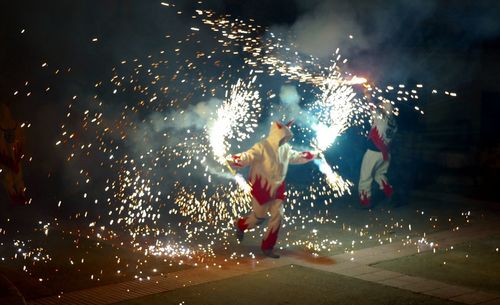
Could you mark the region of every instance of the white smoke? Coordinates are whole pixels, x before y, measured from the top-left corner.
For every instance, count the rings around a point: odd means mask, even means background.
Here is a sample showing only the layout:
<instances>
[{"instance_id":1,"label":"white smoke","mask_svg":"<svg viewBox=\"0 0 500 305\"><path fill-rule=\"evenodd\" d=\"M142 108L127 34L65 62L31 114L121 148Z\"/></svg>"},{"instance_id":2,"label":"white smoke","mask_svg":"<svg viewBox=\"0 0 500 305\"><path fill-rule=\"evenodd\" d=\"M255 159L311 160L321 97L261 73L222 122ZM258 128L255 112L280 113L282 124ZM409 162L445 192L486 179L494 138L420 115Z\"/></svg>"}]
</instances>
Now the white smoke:
<instances>
[{"instance_id":1,"label":"white smoke","mask_svg":"<svg viewBox=\"0 0 500 305\"><path fill-rule=\"evenodd\" d=\"M200 102L194 105L189 106L187 109L170 112L164 115L160 113L155 113L151 115L150 120L154 130L158 133L170 128L178 130L193 128L201 131L207 124L210 119L217 110L218 106L223 102L220 99L212 98L209 100Z\"/></svg>"},{"instance_id":2,"label":"white smoke","mask_svg":"<svg viewBox=\"0 0 500 305\"><path fill-rule=\"evenodd\" d=\"M433 1L393 1L389 2L380 0L366 1L345 1L335 0L307 1L296 0L297 4L305 12L297 18L296 22L285 30L282 25L275 27L271 30L278 32L289 31L291 40L301 53L321 58L329 58L339 47L344 55L354 52L377 48L396 36L407 21L416 26L420 24L433 13L437 4Z\"/></svg>"},{"instance_id":3,"label":"white smoke","mask_svg":"<svg viewBox=\"0 0 500 305\"><path fill-rule=\"evenodd\" d=\"M294 36L294 42L301 53L308 54L321 58L326 58L332 55L337 48L352 47L365 48L368 42L359 34L363 32L359 25L352 20L334 10L328 9L317 9L301 17L297 21L291 28L292 35ZM349 35L357 38L352 40Z\"/></svg>"},{"instance_id":4,"label":"white smoke","mask_svg":"<svg viewBox=\"0 0 500 305\"><path fill-rule=\"evenodd\" d=\"M301 99L302 99L294 85L283 85L280 90L279 96L283 107L284 107L284 115L290 119L294 119L298 123L306 125L313 124L317 120L306 110L302 109L300 103Z\"/></svg>"}]
</instances>

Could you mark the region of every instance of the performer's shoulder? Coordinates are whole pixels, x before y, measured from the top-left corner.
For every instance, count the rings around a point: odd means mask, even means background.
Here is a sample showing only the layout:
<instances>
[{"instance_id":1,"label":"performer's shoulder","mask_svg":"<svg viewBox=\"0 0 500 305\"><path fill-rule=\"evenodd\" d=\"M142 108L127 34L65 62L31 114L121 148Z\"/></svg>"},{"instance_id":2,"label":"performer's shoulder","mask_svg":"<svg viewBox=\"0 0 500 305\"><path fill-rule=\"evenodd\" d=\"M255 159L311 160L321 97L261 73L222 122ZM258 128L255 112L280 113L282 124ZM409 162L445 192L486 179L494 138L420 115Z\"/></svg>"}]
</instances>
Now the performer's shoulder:
<instances>
[{"instance_id":1,"label":"performer's shoulder","mask_svg":"<svg viewBox=\"0 0 500 305\"><path fill-rule=\"evenodd\" d=\"M252 149L262 149L265 140L260 140L259 142L255 143L252 147Z\"/></svg>"},{"instance_id":2,"label":"performer's shoulder","mask_svg":"<svg viewBox=\"0 0 500 305\"><path fill-rule=\"evenodd\" d=\"M283 151L287 151L289 152L293 150L292 146L288 143L285 143L283 144L278 148Z\"/></svg>"}]
</instances>

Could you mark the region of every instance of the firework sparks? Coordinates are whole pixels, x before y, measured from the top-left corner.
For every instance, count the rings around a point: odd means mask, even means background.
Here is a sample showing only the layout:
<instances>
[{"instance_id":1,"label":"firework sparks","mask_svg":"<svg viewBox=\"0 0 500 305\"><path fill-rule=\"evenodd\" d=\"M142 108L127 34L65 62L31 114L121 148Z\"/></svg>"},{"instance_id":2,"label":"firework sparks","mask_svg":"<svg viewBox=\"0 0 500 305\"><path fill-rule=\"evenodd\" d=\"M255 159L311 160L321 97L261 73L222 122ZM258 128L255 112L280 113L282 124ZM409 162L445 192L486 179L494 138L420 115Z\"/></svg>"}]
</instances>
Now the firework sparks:
<instances>
[{"instance_id":1,"label":"firework sparks","mask_svg":"<svg viewBox=\"0 0 500 305\"><path fill-rule=\"evenodd\" d=\"M350 126L356 100L354 99L356 95L351 85L353 81L358 82L354 77L350 82L345 80L331 68L329 77L325 79L320 89L321 94L317 98L317 100L311 108L317 113L318 123L314 123L311 128L316 132L316 137L313 141L314 145L323 152L335 142L336 138Z\"/></svg>"},{"instance_id":2,"label":"firework sparks","mask_svg":"<svg viewBox=\"0 0 500 305\"><path fill-rule=\"evenodd\" d=\"M179 33L165 33L166 47L160 52L133 59L125 59L113 70L111 79L94 83L95 94L89 98L75 96L69 101L66 116L60 124L61 134L55 145L66 154L67 168L83 203L70 217L70 221L84 221L85 234L100 242L115 242L129 246L138 253L183 261L187 259L200 260L215 256L216 248L230 248L234 241L228 232L229 225L235 217L248 211L251 203L250 186L241 174L224 172L227 165L226 156L231 149L239 149L258 136L258 125L278 112L273 99L277 94L275 88L261 89L270 80L295 84L307 95L302 106L306 124L300 125L303 145L311 144L322 152L334 149L337 140L348 128L361 126L370 120L370 102L356 94L356 85L367 83L366 79L346 73L343 65L346 61L337 49L328 65L322 65L317 58L298 53L293 43L250 21L235 20L228 16L220 16L211 11L199 9L193 13L192 23ZM362 242L392 242L393 236L384 229L375 233L343 223L328 207L339 197L349 192L353 184L342 177L337 166L332 166L323 158L314 161L319 170L312 172L312 184L307 187L290 187L288 193L286 237L280 246L286 247L297 246L316 251L351 251ZM399 105L417 102L422 85L412 88L399 84L384 88L370 87L373 100L393 103L396 114ZM53 260L47 251L16 239L17 257L35 261ZM344 233L353 234L352 243L321 236L322 228L335 225ZM51 236L58 226L52 220L38 230L45 236ZM234 252L228 259L255 255ZM162 2L162 8L177 10L175 4ZM411 104L411 109L423 114L420 105ZM47 72L54 64L43 63L42 69ZM388 226L394 229L402 229L401 222ZM63 209L68 205L58 200L57 207ZM456 93L443 90L445 95L455 97ZM261 102L262 96L270 97L266 105ZM96 34L91 43L102 41ZM78 262L72 257L67 260L73 265ZM206 47L202 44L205 39L211 40ZM260 238L259 233L252 233L254 238ZM410 244L410 238L401 238Z\"/></svg>"},{"instance_id":3,"label":"firework sparks","mask_svg":"<svg viewBox=\"0 0 500 305\"><path fill-rule=\"evenodd\" d=\"M60 137L53 143L65 155L68 186L80 197L54 201L58 211L71 211L56 218L35 223L35 232L41 242L15 235L9 226L0 228L1 244L3 248L1 260L21 263L23 272L34 275L36 269L54 262L56 272L35 277L46 284L60 270L79 270L92 264L93 250L108 246L137 255L127 262L124 254L110 255L117 263L105 271L96 269L85 277L97 283L106 276L123 276L129 264L133 278L143 280L162 269L156 264L145 269L146 264L157 259L170 265L216 266L208 263L222 257L225 263L257 256L246 248L238 248L230 230L234 218L247 212L251 205L250 186L243 176L228 166L225 156L232 150L239 150L261 135L259 126L278 115L288 116L276 102L279 95L275 84L284 84L297 88L302 114L294 144L313 147L322 152L335 151L339 138L350 128L363 135L367 132L361 127L370 121L372 107L391 102L396 115L403 106L424 115L423 107L417 103L424 85L387 84L383 89L371 84L369 92L373 102L357 92L367 79L349 73L338 48L328 64L306 54L301 54L287 36L274 33L254 22L219 15L208 9L195 9L186 28L164 33L164 47L161 51L121 60L112 70L111 79L96 81L92 88L84 88L88 95L68 98L67 109L60 123ZM422 230L438 231L445 218L432 216L423 229L413 222L414 216L426 219L422 210L411 216L412 224L389 209L373 217L371 210L365 219L352 222L343 212L342 195L350 193L353 184L341 176L340 161L321 158L313 162L319 168L306 174L313 178L307 187L291 183L288 187L285 214L286 219L279 247L316 254L352 253L359 248L398 241L423 251L436 248L437 244L422 237ZM59 233L68 241L74 251L60 255L46 241L50 238L60 240ZM41 70L61 76L72 69L56 69L57 62L40 60ZM161 8L179 15L189 13L176 7L175 3L161 2ZM13 91L14 95L37 96L26 81L24 88ZM100 44L106 35L96 33L86 39L93 45ZM470 221L448 221L455 231ZM248 238L260 239L263 235L257 230L248 232ZM456 97L455 92L435 89L431 92ZM55 84L43 86L45 92L53 92Z\"/></svg>"},{"instance_id":4,"label":"firework sparks","mask_svg":"<svg viewBox=\"0 0 500 305\"><path fill-rule=\"evenodd\" d=\"M246 84L240 79L231 88L230 93L226 92L226 99L222 105L217 111L217 117L210 123L207 129L207 136L216 161L223 165L227 166L237 184L247 193L251 191L251 187L244 177L237 173L227 164L226 157L227 153L230 148L230 140L234 139L240 141L247 139L257 126L257 122L260 112L260 105L259 92L255 90L249 90L256 79L255 75L250 82Z\"/></svg>"},{"instance_id":5,"label":"firework sparks","mask_svg":"<svg viewBox=\"0 0 500 305\"><path fill-rule=\"evenodd\" d=\"M334 171L324 158L313 161L318 167L320 171L324 174L327 182L330 187L336 192L335 196L342 195L345 193L350 193L350 187L354 186L350 181L343 179L338 173Z\"/></svg>"}]
</instances>

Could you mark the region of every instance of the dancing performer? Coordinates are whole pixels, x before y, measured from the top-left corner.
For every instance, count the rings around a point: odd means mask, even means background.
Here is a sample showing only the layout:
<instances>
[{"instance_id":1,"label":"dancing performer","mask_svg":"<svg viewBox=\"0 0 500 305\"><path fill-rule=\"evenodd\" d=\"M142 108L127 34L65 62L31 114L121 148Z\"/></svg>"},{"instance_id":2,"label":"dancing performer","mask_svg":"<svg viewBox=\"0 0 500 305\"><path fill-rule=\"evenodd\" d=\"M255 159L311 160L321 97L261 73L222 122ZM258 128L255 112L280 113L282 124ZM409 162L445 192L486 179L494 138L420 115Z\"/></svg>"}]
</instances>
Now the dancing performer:
<instances>
[{"instance_id":1,"label":"dancing performer","mask_svg":"<svg viewBox=\"0 0 500 305\"><path fill-rule=\"evenodd\" d=\"M365 96L372 108L372 124L371 129L368 135L367 148L362 161L360 173L360 178L358 188L361 207L371 207L371 190L373 179L377 183L386 196L390 198L394 191L386 176L390 163L390 144L393 137L397 130L396 122L393 113L392 105L390 101L383 101L376 104L372 103L371 95L369 90L370 86L364 86Z\"/></svg>"},{"instance_id":2,"label":"dancing performer","mask_svg":"<svg viewBox=\"0 0 500 305\"><path fill-rule=\"evenodd\" d=\"M289 164L303 164L320 157L320 153L307 151L301 152L294 151L288 142L292 139L293 135L290 129L293 120L285 124L276 121L272 123L270 131L267 138L255 144L252 148L245 152L227 157L228 162L234 167L239 168L250 166L249 181L252 187L252 212L247 216L240 218L235 221L235 228L239 241L243 239L245 230L253 228L261 224L266 218L269 211L270 217L267 229L261 244L261 249L266 256L273 258L279 258L279 255L272 251L277 241L278 234L283 216L283 202L285 199L285 179Z\"/></svg>"}]
</instances>

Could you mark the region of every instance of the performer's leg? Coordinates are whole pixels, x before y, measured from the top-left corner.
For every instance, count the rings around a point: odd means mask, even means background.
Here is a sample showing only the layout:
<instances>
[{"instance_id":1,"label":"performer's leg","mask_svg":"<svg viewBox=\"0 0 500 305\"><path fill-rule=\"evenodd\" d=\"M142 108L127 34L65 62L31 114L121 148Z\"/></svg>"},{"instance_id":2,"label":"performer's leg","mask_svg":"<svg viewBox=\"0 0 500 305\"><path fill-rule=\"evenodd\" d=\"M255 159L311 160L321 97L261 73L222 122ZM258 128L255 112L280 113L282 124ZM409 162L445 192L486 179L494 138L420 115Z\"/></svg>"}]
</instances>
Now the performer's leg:
<instances>
[{"instance_id":1,"label":"performer's leg","mask_svg":"<svg viewBox=\"0 0 500 305\"><path fill-rule=\"evenodd\" d=\"M269 203L261 205L256 199L252 198L252 210L247 216L240 218L235 221L237 238L240 242L243 238L245 230L253 228L256 226L261 224L266 218L266 214L269 204Z\"/></svg>"},{"instance_id":2,"label":"performer's leg","mask_svg":"<svg viewBox=\"0 0 500 305\"><path fill-rule=\"evenodd\" d=\"M379 186L380 190L382 190L387 197L391 197L393 193L393 187L390 185L386 175L389 168L390 162L390 156L389 159L384 161L385 160L383 160L376 165L375 174L375 180Z\"/></svg>"},{"instance_id":3,"label":"performer's leg","mask_svg":"<svg viewBox=\"0 0 500 305\"><path fill-rule=\"evenodd\" d=\"M269 211L271 215L266 233L265 232L261 247L262 251L263 249L264 254L270 257L275 258L279 258L279 255L273 253L273 249L277 241L278 235L283 217L283 200L276 199L270 202Z\"/></svg>"},{"instance_id":4,"label":"performer's leg","mask_svg":"<svg viewBox=\"0 0 500 305\"><path fill-rule=\"evenodd\" d=\"M237 220L238 226L240 229L244 231L244 230L253 228L258 225L260 225L266 218L266 214L269 203L262 205L257 201L258 200L252 199L252 210L247 216L240 218Z\"/></svg>"},{"instance_id":5,"label":"performer's leg","mask_svg":"<svg viewBox=\"0 0 500 305\"><path fill-rule=\"evenodd\" d=\"M373 180L373 173L374 167L378 159L383 157L380 152L376 152L371 150L367 150L364 155L363 158L360 171L360 177L358 185L358 189L360 200L361 205L366 206L370 206L371 192L371 187Z\"/></svg>"}]
</instances>

